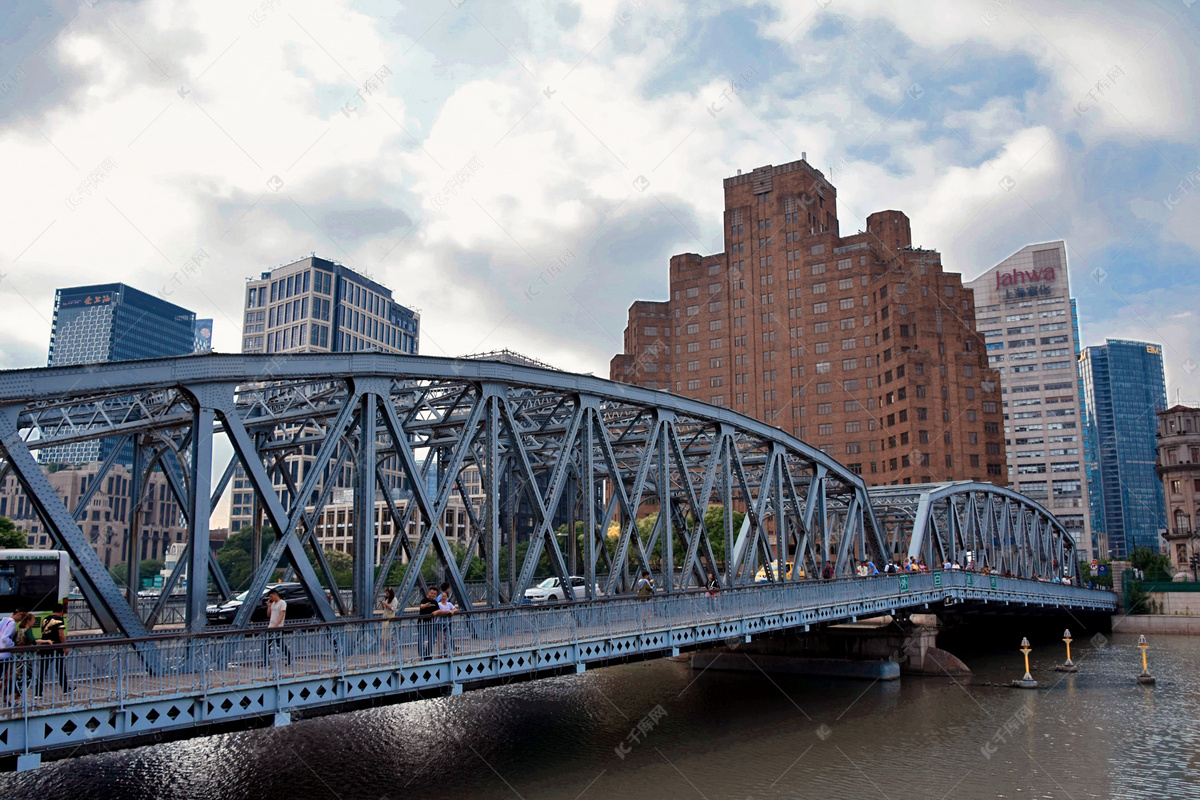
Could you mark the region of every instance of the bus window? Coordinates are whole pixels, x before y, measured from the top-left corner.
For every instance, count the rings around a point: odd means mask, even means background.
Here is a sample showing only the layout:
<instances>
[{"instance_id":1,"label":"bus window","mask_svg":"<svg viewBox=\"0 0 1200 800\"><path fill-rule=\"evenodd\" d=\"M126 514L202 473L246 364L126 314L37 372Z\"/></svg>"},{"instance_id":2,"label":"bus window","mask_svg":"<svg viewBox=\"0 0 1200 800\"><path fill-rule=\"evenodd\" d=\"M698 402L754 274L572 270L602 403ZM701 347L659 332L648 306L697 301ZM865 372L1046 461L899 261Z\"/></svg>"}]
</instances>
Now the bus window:
<instances>
[{"instance_id":1,"label":"bus window","mask_svg":"<svg viewBox=\"0 0 1200 800\"><path fill-rule=\"evenodd\" d=\"M65 552L50 550L18 549L0 549L0 613L8 614L18 608L30 611L49 611L63 598L67 596L70 578L69 563Z\"/></svg>"}]
</instances>

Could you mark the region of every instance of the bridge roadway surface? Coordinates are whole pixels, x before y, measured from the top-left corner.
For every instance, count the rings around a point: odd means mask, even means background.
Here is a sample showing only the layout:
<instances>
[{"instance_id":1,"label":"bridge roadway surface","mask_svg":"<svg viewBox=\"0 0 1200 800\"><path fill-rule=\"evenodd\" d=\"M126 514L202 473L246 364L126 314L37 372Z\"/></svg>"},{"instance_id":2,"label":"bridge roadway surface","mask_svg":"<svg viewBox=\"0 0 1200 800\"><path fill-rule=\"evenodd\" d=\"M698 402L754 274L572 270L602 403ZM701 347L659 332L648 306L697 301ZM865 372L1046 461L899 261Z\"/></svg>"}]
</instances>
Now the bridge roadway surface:
<instances>
[{"instance_id":1,"label":"bridge roadway surface","mask_svg":"<svg viewBox=\"0 0 1200 800\"><path fill-rule=\"evenodd\" d=\"M432 625L413 617L294 626L275 633L262 628L233 633L171 634L141 639L98 639L73 642L59 659L53 647L18 653L2 670L3 691L0 700L0 757L17 756L17 769L36 768L43 754L60 757L172 738L200 737L221 729L288 723L292 713L323 713L447 694L508 679L558 673L627 660L677 655L683 648L748 641L754 635L952 604L961 612L1033 613L1112 612L1117 604L1113 593L1051 583L953 571L760 585L726 589L716 596L694 591L641 599L627 597L543 606L474 611ZM63 693L54 676L65 663L72 691ZM47 670L42 695L34 695L34 675Z\"/></svg>"}]
</instances>

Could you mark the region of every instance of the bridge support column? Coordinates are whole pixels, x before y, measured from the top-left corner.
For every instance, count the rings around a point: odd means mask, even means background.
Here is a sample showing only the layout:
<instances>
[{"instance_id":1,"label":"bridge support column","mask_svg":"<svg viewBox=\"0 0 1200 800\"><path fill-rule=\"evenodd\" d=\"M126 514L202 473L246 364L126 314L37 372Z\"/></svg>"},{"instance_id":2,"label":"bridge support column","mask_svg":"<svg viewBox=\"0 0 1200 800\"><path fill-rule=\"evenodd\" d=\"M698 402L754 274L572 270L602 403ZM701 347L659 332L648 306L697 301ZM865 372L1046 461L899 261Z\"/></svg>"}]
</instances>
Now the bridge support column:
<instances>
[{"instance_id":1,"label":"bridge support column","mask_svg":"<svg viewBox=\"0 0 1200 800\"><path fill-rule=\"evenodd\" d=\"M291 721L291 717L290 712L284 711L280 711L275 714L273 720L273 727L283 727L289 725Z\"/></svg>"},{"instance_id":2,"label":"bridge support column","mask_svg":"<svg viewBox=\"0 0 1200 800\"><path fill-rule=\"evenodd\" d=\"M793 633L759 637L751 644L735 643L731 646L694 654L692 664L695 669L731 669L883 680L896 680L901 674L916 675L955 676L970 675L970 669L959 658L936 647L938 622L936 617L917 615L916 621L900 623L888 618L831 626L809 633Z\"/></svg>"}]
</instances>

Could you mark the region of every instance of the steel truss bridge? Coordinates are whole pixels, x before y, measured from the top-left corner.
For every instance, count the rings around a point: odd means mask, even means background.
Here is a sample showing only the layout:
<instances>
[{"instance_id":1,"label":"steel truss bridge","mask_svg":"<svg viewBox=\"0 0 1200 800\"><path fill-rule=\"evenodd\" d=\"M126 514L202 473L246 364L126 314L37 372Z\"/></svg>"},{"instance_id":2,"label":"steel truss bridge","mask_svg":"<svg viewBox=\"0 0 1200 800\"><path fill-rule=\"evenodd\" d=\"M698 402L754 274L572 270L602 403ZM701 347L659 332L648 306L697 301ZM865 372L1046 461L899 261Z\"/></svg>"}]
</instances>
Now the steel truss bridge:
<instances>
[{"instance_id":1,"label":"steel truss bridge","mask_svg":"<svg viewBox=\"0 0 1200 800\"><path fill-rule=\"evenodd\" d=\"M104 635L15 655L0 675L0 756L17 755L29 767L44 753L160 735L199 735L214 727L386 700L544 672L577 669L769 632L945 604L1112 611L1114 595L1038 579L1073 575L1077 560L1072 538L1046 509L1016 492L981 482L874 487L821 451L759 421L693 400L580 375L496 362L371 354L302 354L267 356L218 355L0 372L0 477L14 475L55 546L70 553L75 581ZM153 608L136 612L138 547L128 547L126 596L113 581L80 524L106 475L122 457L131 458L129 509L142 509L150 474L163 474L188 532L186 549ZM209 516L239 470L277 536L252 574L248 597L258 597L280 567L295 575L309 597L317 619L271 632L251 623L252 602L243 603L230 626L208 627L205 612L210 590L223 600L232 594L209 544ZM375 612L393 564L424 564L429 558L467 613L433 625L408 616L385 622ZM383 502L396 531L416 531L381 544L372 513L354 513L352 587L345 601L316 535L315 522L336 488L352 490L356 510ZM41 448L108 439L110 454L72 509L66 507L34 455ZM585 576L583 591L571 602L534 609L519 602L546 564L569 590L571 573ZM854 579L856 563L911 557L976 569ZM471 520L465 550L454 551L443 522L456 494ZM181 626L159 625L172 589L187 575ZM426 588L420 569L406 569L396 589L406 607ZM660 593L646 601L628 597L634 575L651 568ZM484 561L484 602L472 604L465 581L475 555ZM726 512L712 531L704 518L713 506L745 512L740 525ZM754 584L759 568L771 562L795 563L764 583ZM234 453L221 470L214 469L214 442L225 440ZM463 478L469 471L483 489L473 498ZM834 580L815 580L825 562L834 566ZM711 572L721 587L716 595L703 591Z\"/></svg>"}]
</instances>

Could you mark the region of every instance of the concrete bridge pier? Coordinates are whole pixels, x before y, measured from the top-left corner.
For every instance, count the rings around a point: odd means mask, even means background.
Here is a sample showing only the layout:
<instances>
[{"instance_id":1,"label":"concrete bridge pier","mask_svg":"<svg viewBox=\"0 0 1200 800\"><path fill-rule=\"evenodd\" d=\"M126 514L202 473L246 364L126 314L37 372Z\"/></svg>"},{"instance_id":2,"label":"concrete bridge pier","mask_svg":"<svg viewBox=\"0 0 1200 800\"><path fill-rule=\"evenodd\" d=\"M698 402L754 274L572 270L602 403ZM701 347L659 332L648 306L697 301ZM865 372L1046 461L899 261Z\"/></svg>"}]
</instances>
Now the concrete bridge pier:
<instances>
[{"instance_id":1,"label":"concrete bridge pier","mask_svg":"<svg viewBox=\"0 0 1200 800\"><path fill-rule=\"evenodd\" d=\"M697 670L716 669L743 671L757 671L870 680L897 680L902 675L968 676L971 670L956 656L936 646L940 623L935 615L913 615L906 619L884 617L831 626L805 633L784 633L757 638L749 643L734 643L716 649L692 654L692 667Z\"/></svg>"}]
</instances>

